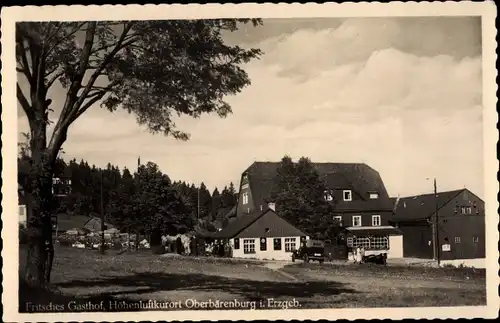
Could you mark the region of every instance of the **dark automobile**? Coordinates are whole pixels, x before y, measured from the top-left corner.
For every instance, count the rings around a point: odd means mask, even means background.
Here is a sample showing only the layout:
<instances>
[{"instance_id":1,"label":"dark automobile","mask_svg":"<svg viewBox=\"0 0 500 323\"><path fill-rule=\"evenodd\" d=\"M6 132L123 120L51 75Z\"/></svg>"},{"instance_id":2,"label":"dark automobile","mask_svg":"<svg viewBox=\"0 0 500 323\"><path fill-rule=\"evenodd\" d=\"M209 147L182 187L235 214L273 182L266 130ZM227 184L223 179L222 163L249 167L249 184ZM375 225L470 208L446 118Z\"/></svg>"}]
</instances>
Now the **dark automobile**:
<instances>
[{"instance_id":1,"label":"dark automobile","mask_svg":"<svg viewBox=\"0 0 500 323\"><path fill-rule=\"evenodd\" d=\"M318 240L306 240L299 249L294 251L292 254L292 259L293 263L296 259L302 259L304 262L308 263L310 260L317 261L322 264L325 260L325 246L323 242Z\"/></svg>"}]
</instances>

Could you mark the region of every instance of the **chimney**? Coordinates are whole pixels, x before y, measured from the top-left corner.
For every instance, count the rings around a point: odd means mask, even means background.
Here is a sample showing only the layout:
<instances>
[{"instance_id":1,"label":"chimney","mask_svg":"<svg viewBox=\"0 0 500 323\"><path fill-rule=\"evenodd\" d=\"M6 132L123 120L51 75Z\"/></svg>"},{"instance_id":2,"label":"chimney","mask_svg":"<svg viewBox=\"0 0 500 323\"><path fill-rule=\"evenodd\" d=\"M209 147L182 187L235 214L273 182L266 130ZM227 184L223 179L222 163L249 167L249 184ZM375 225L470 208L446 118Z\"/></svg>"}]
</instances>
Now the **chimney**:
<instances>
[{"instance_id":1,"label":"chimney","mask_svg":"<svg viewBox=\"0 0 500 323\"><path fill-rule=\"evenodd\" d=\"M269 210L270 208L272 211L276 211L275 208L275 203L268 203Z\"/></svg>"}]
</instances>

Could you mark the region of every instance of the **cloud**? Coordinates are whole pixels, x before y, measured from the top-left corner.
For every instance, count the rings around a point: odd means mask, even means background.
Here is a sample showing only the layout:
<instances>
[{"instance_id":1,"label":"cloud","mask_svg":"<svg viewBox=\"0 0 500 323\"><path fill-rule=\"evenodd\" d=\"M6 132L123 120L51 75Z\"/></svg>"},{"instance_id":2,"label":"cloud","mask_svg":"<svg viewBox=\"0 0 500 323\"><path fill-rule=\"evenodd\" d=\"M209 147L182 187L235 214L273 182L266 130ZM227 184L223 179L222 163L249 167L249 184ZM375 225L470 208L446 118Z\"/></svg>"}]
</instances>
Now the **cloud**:
<instances>
[{"instance_id":1,"label":"cloud","mask_svg":"<svg viewBox=\"0 0 500 323\"><path fill-rule=\"evenodd\" d=\"M154 161L173 178L194 182L204 181L209 187L221 187L232 181L236 183L242 171L256 160L279 160L285 153L294 157L307 156L314 161L349 162L366 162L380 172L391 195L407 195L431 191L432 185L425 178L437 176L439 189L457 189L465 185L481 196L483 192L482 157L481 56L477 53L476 20L432 20L426 25L411 19L346 19L321 28L310 25L289 31L283 22L279 27L280 33L269 31L267 39L265 31L253 39L267 53L261 60L252 62L244 67L253 83L237 96L227 98L233 109L233 114L224 119L213 116L203 116L198 119L183 117L176 122L180 129L191 132L191 140L184 142L150 134L136 124L134 116L123 113L113 115L96 107L76 122L64 147L67 156L88 159L90 163L104 165L108 162L131 168L135 167L137 158ZM449 26L459 28L456 33ZM433 34L426 29L433 27Z\"/></svg>"}]
</instances>

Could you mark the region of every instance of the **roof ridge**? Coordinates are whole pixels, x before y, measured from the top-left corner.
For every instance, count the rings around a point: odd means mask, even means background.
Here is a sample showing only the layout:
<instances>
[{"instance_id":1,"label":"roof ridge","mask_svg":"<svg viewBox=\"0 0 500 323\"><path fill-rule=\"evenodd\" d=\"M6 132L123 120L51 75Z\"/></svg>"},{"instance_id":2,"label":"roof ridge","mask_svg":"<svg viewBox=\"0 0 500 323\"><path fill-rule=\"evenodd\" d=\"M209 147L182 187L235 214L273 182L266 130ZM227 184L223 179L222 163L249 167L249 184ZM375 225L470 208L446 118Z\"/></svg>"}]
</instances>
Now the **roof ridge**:
<instances>
[{"instance_id":1,"label":"roof ridge","mask_svg":"<svg viewBox=\"0 0 500 323\"><path fill-rule=\"evenodd\" d=\"M461 192L468 189L465 188L460 189L445 191L438 191L437 194L439 197L439 194L452 193L457 193L453 198ZM426 194L422 194L409 196L400 197L400 199L406 199L418 197L425 197L434 195L437 193L424 193Z\"/></svg>"}]
</instances>

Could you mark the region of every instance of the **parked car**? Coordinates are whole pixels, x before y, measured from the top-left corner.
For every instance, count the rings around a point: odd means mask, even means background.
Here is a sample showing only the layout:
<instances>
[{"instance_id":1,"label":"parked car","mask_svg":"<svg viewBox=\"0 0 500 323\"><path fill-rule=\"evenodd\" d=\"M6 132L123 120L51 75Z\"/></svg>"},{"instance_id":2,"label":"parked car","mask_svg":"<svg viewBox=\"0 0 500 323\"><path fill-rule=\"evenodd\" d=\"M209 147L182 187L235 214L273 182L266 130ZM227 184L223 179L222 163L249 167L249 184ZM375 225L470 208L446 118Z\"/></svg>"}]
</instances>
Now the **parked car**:
<instances>
[{"instance_id":1,"label":"parked car","mask_svg":"<svg viewBox=\"0 0 500 323\"><path fill-rule=\"evenodd\" d=\"M325 246L323 242L319 240L307 240L300 248L292 253L292 262L295 262L296 259L300 259L307 263L312 260L317 261L321 264L325 261Z\"/></svg>"}]
</instances>

